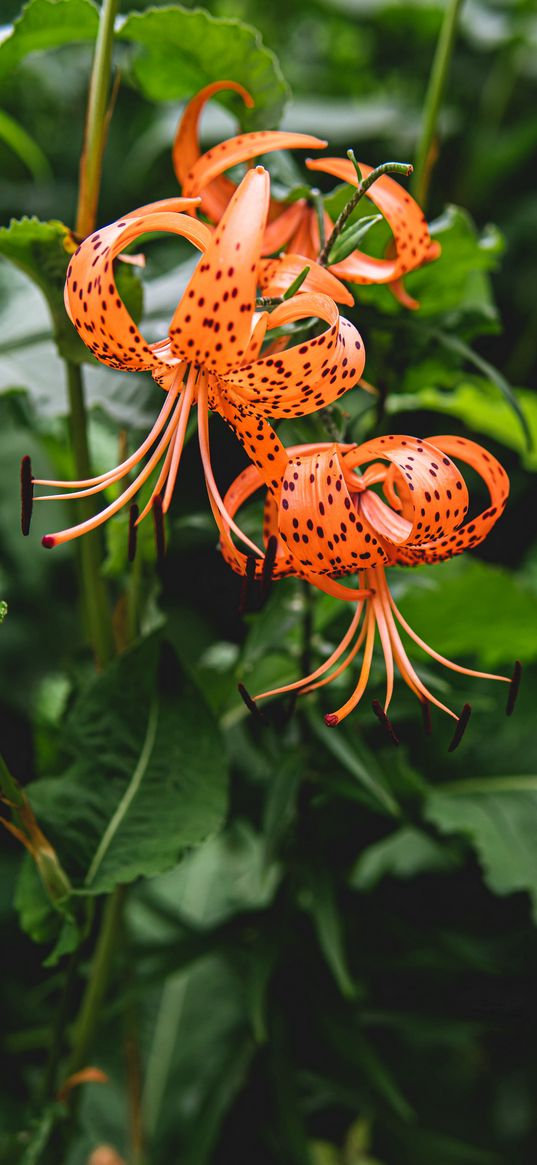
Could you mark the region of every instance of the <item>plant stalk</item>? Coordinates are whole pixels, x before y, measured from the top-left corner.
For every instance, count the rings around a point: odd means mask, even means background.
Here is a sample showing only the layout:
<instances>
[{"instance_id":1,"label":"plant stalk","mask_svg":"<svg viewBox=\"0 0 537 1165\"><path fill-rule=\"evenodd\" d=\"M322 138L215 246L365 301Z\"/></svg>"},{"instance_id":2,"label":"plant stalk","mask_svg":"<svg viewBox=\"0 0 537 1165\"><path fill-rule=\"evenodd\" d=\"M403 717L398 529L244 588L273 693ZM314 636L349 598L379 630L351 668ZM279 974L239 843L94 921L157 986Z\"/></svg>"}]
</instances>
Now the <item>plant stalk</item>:
<instances>
[{"instance_id":1,"label":"plant stalk","mask_svg":"<svg viewBox=\"0 0 537 1165\"><path fill-rule=\"evenodd\" d=\"M89 89L83 149L79 174L79 191L76 224L76 232L82 239L92 232L95 226L102 171L102 163L108 128L107 110L109 100L115 17L117 12L119 0L103 0Z\"/></svg>"},{"instance_id":2,"label":"plant stalk","mask_svg":"<svg viewBox=\"0 0 537 1165\"><path fill-rule=\"evenodd\" d=\"M318 261L320 265L325 266L329 263L330 253L335 242L342 232L352 212L370 188L382 175L392 173L401 174L407 176L412 173L412 166L406 163L386 162L377 167L364 179L360 181L358 187L341 212L334 225L333 231L320 250Z\"/></svg>"},{"instance_id":3,"label":"plant stalk","mask_svg":"<svg viewBox=\"0 0 537 1165\"><path fill-rule=\"evenodd\" d=\"M118 886L108 897L105 903L97 942L92 962L88 981L74 1032L72 1052L68 1070L68 1076L78 1071L87 1065L99 1019L101 1006L108 983L111 962L117 938L120 931L120 921L125 893L125 886Z\"/></svg>"},{"instance_id":4,"label":"plant stalk","mask_svg":"<svg viewBox=\"0 0 537 1165\"><path fill-rule=\"evenodd\" d=\"M435 143L439 113L445 90L454 44L459 13L463 0L447 0L445 11L434 57L425 98L423 120L420 138L418 143L411 189L413 195L422 207L425 208L431 175L435 159Z\"/></svg>"},{"instance_id":5,"label":"plant stalk","mask_svg":"<svg viewBox=\"0 0 537 1165\"><path fill-rule=\"evenodd\" d=\"M102 558L100 534L93 532L80 539L78 546L79 561L86 616L89 634L98 666L103 667L114 656L114 643L108 599L105 584L100 572ZM85 405L82 372L80 365L66 361L70 432L77 479L85 479L92 476L87 434L87 417ZM78 500L78 513L81 521L91 517L95 511L90 497Z\"/></svg>"}]
</instances>

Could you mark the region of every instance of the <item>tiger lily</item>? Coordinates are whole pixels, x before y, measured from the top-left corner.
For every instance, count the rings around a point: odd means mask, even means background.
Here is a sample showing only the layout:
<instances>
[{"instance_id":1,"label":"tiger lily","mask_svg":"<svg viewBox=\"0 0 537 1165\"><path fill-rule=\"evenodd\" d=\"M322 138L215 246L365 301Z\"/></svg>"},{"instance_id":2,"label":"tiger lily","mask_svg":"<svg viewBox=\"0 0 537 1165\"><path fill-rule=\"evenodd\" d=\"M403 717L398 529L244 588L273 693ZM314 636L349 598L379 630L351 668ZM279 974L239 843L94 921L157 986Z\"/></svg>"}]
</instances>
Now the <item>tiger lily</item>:
<instances>
[{"instance_id":1,"label":"tiger lily","mask_svg":"<svg viewBox=\"0 0 537 1165\"><path fill-rule=\"evenodd\" d=\"M213 223L218 222L235 188L224 172L231 167L273 150L296 148L324 148L327 143L307 135L265 131L240 135L220 143L202 155L199 147L198 130L200 116L207 101L222 89L232 89L239 93L247 106L252 107L252 98L242 86L232 81L221 81L205 87L187 105L178 127L172 153L174 168L185 197L200 197L200 209ZM357 250L340 262L329 265L329 269L342 280L355 284L386 284L404 306L414 309L420 306L405 290L402 281L403 275L440 256L440 244L431 240L424 215L417 203L394 179L384 174L369 190L367 196L382 214L392 231L389 256L382 259ZM262 254L269 255L285 246L291 254L316 261L321 249L317 212L304 198L288 205L272 199ZM354 165L349 159L321 158L305 160L308 169L328 174L356 188L358 180ZM266 271L264 285L269 295L279 289L272 281L275 271L269 266ZM324 228L326 239L330 238L334 223L324 211ZM363 179L373 171L369 165L359 163Z\"/></svg>"},{"instance_id":2,"label":"tiger lily","mask_svg":"<svg viewBox=\"0 0 537 1165\"><path fill-rule=\"evenodd\" d=\"M344 319L327 291L338 293L339 284L333 276L313 264L303 291L278 305L272 313L255 311L261 245L269 204L269 174L261 166L249 172L235 192L215 231L193 218L167 202L144 207L87 237L73 256L68 269L65 293L67 311L82 339L97 359L116 369L150 372L167 395L153 428L137 450L115 468L90 479L66 483L36 478L34 484L70 488L69 498L78 498L98 493L123 480L149 454L144 467L118 497L95 516L65 530L44 536L43 545L52 548L100 525L131 501L159 464L161 468L149 499L136 521L140 522L157 500L165 513L171 502L192 405L197 404L199 445L211 507L219 528L228 517L211 466L208 427L209 408L218 412L234 431L271 489L278 490L287 457L267 418L304 415L331 403L356 384L365 364L364 346L354 326ZM151 230L183 235L203 253L172 318L167 338L149 345L118 296L112 264L123 248ZM314 316L328 325L322 334L289 348L284 354L259 356L267 332ZM256 547L231 521L231 526L254 552Z\"/></svg>"},{"instance_id":3,"label":"tiger lily","mask_svg":"<svg viewBox=\"0 0 537 1165\"><path fill-rule=\"evenodd\" d=\"M328 659L306 677L253 697L255 702L292 690L304 694L327 684L345 671L363 648L359 677L347 702L324 718L329 727L340 723L360 702L368 683L377 632L386 665L386 692L383 707L376 702L376 712L394 736L387 714L394 690L395 667L427 711L431 703L459 722L451 746L458 744L469 715L469 704L459 716L437 698L419 677L404 648L401 630L427 655L450 670L474 677L510 682L508 677L480 672L447 660L416 634L402 615L390 591L385 569L389 565L416 565L444 560L480 543L504 511L509 491L508 477L499 462L477 444L462 437L436 436L428 440L392 435L371 440L359 446L326 444L294 447L288 451L289 459L283 478L279 504L269 495L265 510L264 537L267 548L271 542L274 578L293 574L326 591L327 576L339 590L339 596L355 605L348 631ZM490 504L479 516L467 520L468 494L465 482L453 458L479 473L489 490ZM224 500L232 516L263 483L252 465L233 483ZM223 556L236 572L247 574L248 563L228 531L220 543ZM331 578L356 573L358 591ZM256 563L256 576L263 572L263 562ZM517 686L520 673L517 669L513 681ZM383 499L373 487L382 486Z\"/></svg>"}]
</instances>

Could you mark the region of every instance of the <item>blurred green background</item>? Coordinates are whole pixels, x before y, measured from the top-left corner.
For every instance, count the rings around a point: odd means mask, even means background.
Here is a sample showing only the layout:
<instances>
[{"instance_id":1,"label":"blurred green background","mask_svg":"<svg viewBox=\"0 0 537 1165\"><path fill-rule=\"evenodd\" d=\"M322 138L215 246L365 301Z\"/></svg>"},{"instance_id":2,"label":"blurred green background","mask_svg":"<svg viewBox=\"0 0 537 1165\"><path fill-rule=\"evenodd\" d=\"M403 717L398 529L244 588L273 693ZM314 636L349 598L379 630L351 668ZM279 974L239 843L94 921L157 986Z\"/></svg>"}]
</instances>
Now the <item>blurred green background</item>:
<instances>
[{"instance_id":1,"label":"blurred green background","mask_svg":"<svg viewBox=\"0 0 537 1165\"><path fill-rule=\"evenodd\" d=\"M443 259L407 281L423 307L414 317L397 308L384 289L359 292L356 318L369 352L366 375L386 396L383 415L361 401L334 419L353 440L381 431L463 432L488 445L512 475L512 500L506 516L478 553L437 568L397 572L394 585L407 619L436 649L471 666L509 672L517 655L528 668L515 717L503 720L503 688L422 670L456 708L471 697L475 711L464 744L448 757L450 727L435 717L435 735L424 738L414 697L399 683L393 711L404 743L392 750L367 704L335 734L325 731L321 717L345 686L291 710L274 704L267 729L247 719L235 693L237 678L255 688L300 674L302 657L330 651L346 617L324 597L311 603L297 582L279 584L262 612L239 616L240 582L222 565L195 448L189 444L170 516L168 557L155 582L151 531L142 546L146 636L162 627L229 760L230 802L224 828L165 874L135 881L129 892L108 1003L91 1059L111 1075L110 1086L86 1086L65 1165L84 1165L94 1145L109 1141L131 1165L438 1165L533 1165L536 1157L537 785L536 699L537 695L537 459L501 389L505 378L515 390L537 440L535 297L537 17L532 1L464 2L440 125L440 146L426 211L443 246ZM70 475L64 378L41 295L17 270L0 264L0 595L10 606L0 630L0 726L3 754L22 784L63 773L72 747L68 720L94 670L80 624L78 578L71 546L46 554L37 536L68 522L61 503L37 514L30 540L20 538L17 465L24 452L44 471ZM209 7L213 16L238 18L258 27L292 89L281 125L327 137L338 155L350 147L367 163L414 158L430 66L445 7L443 3L331 0L269 4L224 0ZM91 47L78 44L24 58L0 79L0 107L19 127L15 140L0 122L0 215L73 221ZM0 1027L11 1074L0 1102L0 1150L9 1165L24 1151L14 1136L33 1119L65 962L42 971L59 927L8 835L1 856L0 924L5 945ZM127 46L117 46L121 77L105 161L99 222L108 222L138 204L177 193L169 152L181 102L150 101L133 82ZM92 453L99 471L115 463L123 429L133 442L155 413L154 383L89 367ZM147 254L145 314L147 329L160 336L184 275L185 248L158 242ZM75 882L81 866L72 837L84 826L85 803L44 792L34 803ZM121 517L106 532L106 567L119 623L126 575L126 525ZM222 488L245 463L233 438L216 420L212 438ZM204 121L207 142L232 131L233 117L216 103ZM281 426L286 441L323 438L322 419ZM34 1160L65 1163L55 1144ZM1 21L14 19L18 8L2 0ZM141 1107L144 1128L142 1148L134 1115ZM374 696L382 693L382 668L377 664Z\"/></svg>"}]
</instances>

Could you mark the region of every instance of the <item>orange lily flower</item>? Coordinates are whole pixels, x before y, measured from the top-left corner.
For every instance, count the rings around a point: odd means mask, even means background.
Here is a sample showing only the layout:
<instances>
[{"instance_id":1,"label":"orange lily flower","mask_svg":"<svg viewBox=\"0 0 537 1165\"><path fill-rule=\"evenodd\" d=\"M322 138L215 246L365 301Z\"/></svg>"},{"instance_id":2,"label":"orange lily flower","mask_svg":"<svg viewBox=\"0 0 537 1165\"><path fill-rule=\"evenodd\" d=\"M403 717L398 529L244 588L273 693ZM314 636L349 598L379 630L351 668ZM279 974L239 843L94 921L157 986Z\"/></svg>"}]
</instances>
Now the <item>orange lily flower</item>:
<instances>
[{"instance_id":1,"label":"orange lily flower","mask_svg":"<svg viewBox=\"0 0 537 1165\"><path fill-rule=\"evenodd\" d=\"M97 527L131 501L158 465L162 466L152 493L137 521L141 520L158 499L165 513L171 502L191 408L197 403L199 443L210 503L219 528L229 519L212 472L208 431L208 408L219 412L240 439L270 488L278 491L287 456L266 418L305 415L331 403L359 381L365 362L363 343L354 326L340 316L337 306L328 293L338 282L321 268L311 272L312 284L320 290L304 291L277 306L272 313L255 311L260 253L269 200L269 174L260 166L248 173L236 191L214 234L206 225L180 212L185 200L176 200L172 211L169 201L144 207L86 238L74 255L68 269L65 297L68 313L87 346L100 361L115 368L150 372L166 393L166 400L152 429L139 448L116 468L91 479L68 483L35 478L35 485L69 487L71 499L95 494L124 479L148 453L146 465L116 499L95 516L65 530L44 536L43 545L51 548ZM203 254L175 311L166 340L148 344L117 294L112 263L122 249L148 231L166 231L188 238ZM328 325L322 334L288 349L284 354L259 356L267 331L315 316ZM252 550L258 550L231 520L231 527Z\"/></svg>"},{"instance_id":2,"label":"orange lily flower","mask_svg":"<svg viewBox=\"0 0 537 1165\"><path fill-rule=\"evenodd\" d=\"M285 133L279 131L244 134L222 142L202 155L199 148L198 133L200 115L207 101L221 89L232 89L239 93L249 108L253 103L251 97L238 83L223 81L204 87L186 107L179 125L173 147L174 168L185 196L200 196L200 208L213 223L219 220L235 188L224 172L232 166L249 161L263 153L278 149L307 148L310 143L317 148L324 148L328 143L306 135ZM415 310L420 305L405 291L402 281L403 275L440 256L440 245L431 239L423 212L413 198L392 178L384 174L368 191L367 196L382 214L393 232L389 257L379 259L358 250L339 263L329 265L328 269L341 279L354 284L386 284L404 306ZM272 199L262 253L268 255L284 246L294 255L316 260L321 250L316 210L303 198L288 206ZM349 159L322 158L305 160L309 169L329 174L357 188L358 180L354 166ZM272 269L268 267L264 284L268 294L277 293L279 287L271 281ZM324 218L325 235L328 240L333 230L333 222L325 211ZM373 168L360 162L363 178L368 177Z\"/></svg>"},{"instance_id":3,"label":"orange lily flower","mask_svg":"<svg viewBox=\"0 0 537 1165\"><path fill-rule=\"evenodd\" d=\"M429 656L451 670L470 676L514 683L507 711L512 710L520 673L519 664L512 678L480 672L449 661L424 642L405 621L389 590L384 567L391 565L414 565L446 559L480 543L504 511L509 491L508 478L499 462L477 444L462 437L436 436L427 441L408 436L385 436L357 445L330 444L299 446L289 450L289 461L283 477L280 504L269 496L265 511L264 538L267 549L271 541L274 578L294 574L327 591L326 581L339 588L339 596L356 604L347 633L327 660L305 678L255 696L256 701L294 690L302 695L331 682L347 668L363 647L360 676L347 702L324 718L328 726L336 725L356 707L367 688L377 632L386 665L386 693L383 707L375 701L375 711L394 736L387 714L394 690L395 667L426 709L432 703L459 722L451 746L456 748L470 714L466 704L460 717L434 696L422 681L408 657L401 636L401 630ZM489 490L490 504L478 517L467 519L468 495L465 482L452 457L469 466L480 475ZM225 505L232 516L263 483L252 465L235 481L225 497ZM233 569L245 575L249 560L238 551L228 530L221 542L223 556ZM359 591L334 582L331 575L358 574ZM262 574L263 562L256 564L256 577ZM384 499L372 488L381 485Z\"/></svg>"}]
</instances>

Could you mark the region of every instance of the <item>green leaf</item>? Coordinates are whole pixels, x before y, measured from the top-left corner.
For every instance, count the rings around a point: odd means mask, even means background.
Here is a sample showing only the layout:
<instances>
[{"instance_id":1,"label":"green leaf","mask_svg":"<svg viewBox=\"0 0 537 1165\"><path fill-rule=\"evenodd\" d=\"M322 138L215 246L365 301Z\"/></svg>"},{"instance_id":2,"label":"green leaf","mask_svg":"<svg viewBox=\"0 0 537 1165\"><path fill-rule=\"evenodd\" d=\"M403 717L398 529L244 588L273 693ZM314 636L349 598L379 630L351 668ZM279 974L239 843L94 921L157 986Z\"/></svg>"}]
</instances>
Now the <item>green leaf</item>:
<instances>
[{"instance_id":1,"label":"green leaf","mask_svg":"<svg viewBox=\"0 0 537 1165\"><path fill-rule=\"evenodd\" d=\"M349 969L345 949L342 919L337 904L333 880L328 870L320 867L309 867L305 872L307 890L303 898L303 903L310 913L316 929L319 944L341 992L347 998L354 998L356 994L356 986Z\"/></svg>"},{"instance_id":2,"label":"green leaf","mask_svg":"<svg viewBox=\"0 0 537 1165\"><path fill-rule=\"evenodd\" d=\"M469 214L461 208L450 205L439 219L430 224L431 236L441 244L442 250L440 258L408 276L408 289L420 302L420 317L445 315L454 327L470 315L478 316L483 324L493 325L497 317L487 272L496 269L503 248L503 239L495 226L489 226L479 235Z\"/></svg>"},{"instance_id":3,"label":"green leaf","mask_svg":"<svg viewBox=\"0 0 537 1165\"><path fill-rule=\"evenodd\" d=\"M489 565L474 558L468 557L414 569L411 573L399 571L390 576L404 587L404 596L398 604L407 622L434 649L455 662L474 657L486 668L509 664L517 657L524 663L537 659L537 595L522 579L501 567ZM443 668L431 661L430 666L447 678ZM426 659L417 647L413 653L419 658ZM498 698L503 703L503 689ZM468 679L468 683L483 683Z\"/></svg>"},{"instance_id":4,"label":"green leaf","mask_svg":"<svg viewBox=\"0 0 537 1165\"><path fill-rule=\"evenodd\" d=\"M5 39L0 44L0 80L7 75L23 60L32 53L54 49L63 45L95 40L97 35L99 15L98 7L89 0L31 0L22 10Z\"/></svg>"},{"instance_id":5,"label":"green leaf","mask_svg":"<svg viewBox=\"0 0 537 1165\"><path fill-rule=\"evenodd\" d=\"M469 838L478 855L486 883L495 894L505 895L521 891L529 892L532 903L534 918L537 922L537 851L535 844L537 825L537 777L502 777L469 779L446 785L430 796L425 809L426 817L445 833L457 832Z\"/></svg>"},{"instance_id":6,"label":"green leaf","mask_svg":"<svg viewBox=\"0 0 537 1165\"><path fill-rule=\"evenodd\" d=\"M200 842L219 827L225 809L227 765L219 730L198 692L185 680L170 649L153 636L119 658L83 692L68 722L66 744L76 758L65 776L39 781L29 787L29 796L39 818L82 877L82 892L90 894L104 893L139 876L157 874L175 865L185 848Z\"/></svg>"},{"instance_id":7,"label":"green leaf","mask_svg":"<svg viewBox=\"0 0 537 1165\"><path fill-rule=\"evenodd\" d=\"M361 218L359 222L354 223L344 231L336 240L330 250L329 257L330 264L339 262L346 258L358 245L374 225L382 220L382 215L369 215Z\"/></svg>"},{"instance_id":8,"label":"green leaf","mask_svg":"<svg viewBox=\"0 0 537 1165\"><path fill-rule=\"evenodd\" d=\"M528 441L512 405L498 396L497 384L486 378L448 371L449 380L453 387L445 390L441 381L445 375L446 365L442 371L438 361L427 361L423 368L423 387L416 385L416 392L410 375L408 379L412 392L393 393L388 396L386 409L389 414L420 409L444 413L460 420L473 431L484 434L519 453L526 469L537 471L537 400L535 392L528 389L511 390L529 432ZM421 368L414 372L414 381L420 376ZM434 374L438 368L438 377Z\"/></svg>"},{"instance_id":9,"label":"green leaf","mask_svg":"<svg viewBox=\"0 0 537 1165\"><path fill-rule=\"evenodd\" d=\"M61 356L77 363L88 361L95 364L94 358L87 347L80 339L65 310L63 294L67 268L73 249L72 235L67 227L59 221L40 222L36 217L13 220L8 227L0 228L0 254L20 269L39 288L47 303L52 321L54 339ZM134 318L140 318L142 307L142 294L140 281L131 267L120 263L116 275L118 291Z\"/></svg>"},{"instance_id":10,"label":"green leaf","mask_svg":"<svg viewBox=\"0 0 537 1165\"><path fill-rule=\"evenodd\" d=\"M355 889L367 892L375 887L386 875L407 879L428 871L441 871L455 869L457 862L452 850L440 844L421 830L408 826L369 846L361 854L350 875L350 885Z\"/></svg>"},{"instance_id":11,"label":"green leaf","mask_svg":"<svg viewBox=\"0 0 537 1165\"><path fill-rule=\"evenodd\" d=\"M38 144L19 122L0 109L0 140L7 144L26 166L36 181L49 179L53 176L48 160Z\"/></svg>"},{"instance_id":12,"label":"green leaf","mask_svg":"<svg viewBox=\"0 0 537 1165\"><path fill-rule=\"evenodd\" d=\"M216 18L203 10L188 10L176 5L130 13L120 27L118 37L136 46L132 61L132 78L146 96L153 101L190 98L197 89L218 79L227 78L240 82L251 94L255 102L255 109L249 113L235 98L232 105L247 126L277 124L290 92L275 56L263 43L259 33L255 29L236 20Z\"/></svg>"},{"instance_id":13,"label":"green leaf","mask_svg":"<svg viewBox=\"0 0 537 1165\"><path fill-rule=\"evenodd\" d=\"M383 772L373 756L358 742L351 744L342 729L336 731L324 725L320 719L318 710L313 709L307 712L308 720L314 735L339 762L365 789L383 811L395 817L400 814L399 806L389 790Z\"/></svg>"}]
</instances>

